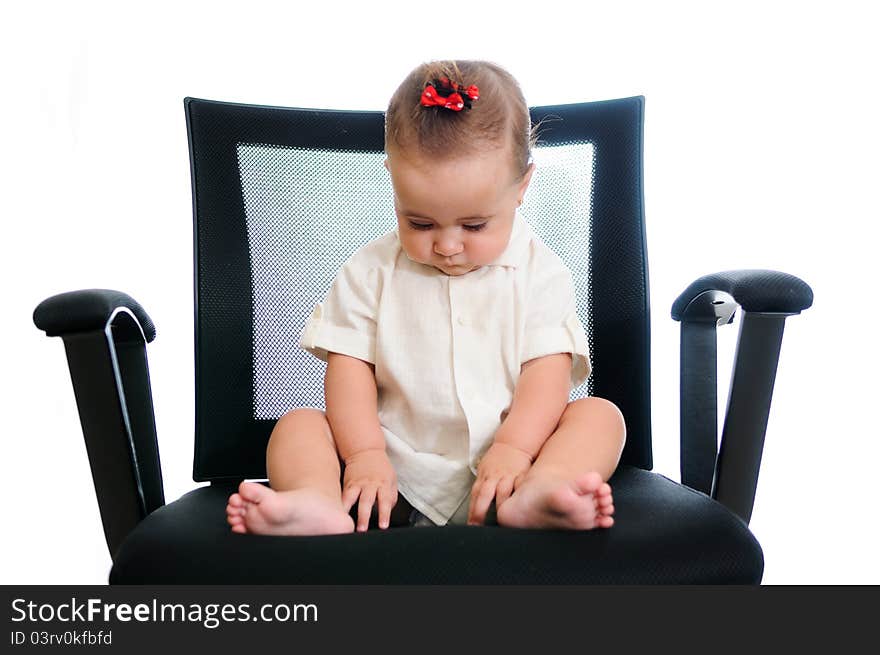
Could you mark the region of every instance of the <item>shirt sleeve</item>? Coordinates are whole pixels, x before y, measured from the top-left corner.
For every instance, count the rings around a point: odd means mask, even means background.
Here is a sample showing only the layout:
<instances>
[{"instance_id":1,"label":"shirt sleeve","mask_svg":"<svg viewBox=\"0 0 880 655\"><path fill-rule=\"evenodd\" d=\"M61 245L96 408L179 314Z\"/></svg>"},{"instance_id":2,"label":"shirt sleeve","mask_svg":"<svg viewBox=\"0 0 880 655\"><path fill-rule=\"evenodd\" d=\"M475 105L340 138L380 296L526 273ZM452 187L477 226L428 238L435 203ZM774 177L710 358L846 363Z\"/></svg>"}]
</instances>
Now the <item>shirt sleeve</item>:
<instances>
[{"instance_id":1,"label":"shirt sleeve","mask_svg":"<svg viewBox=\"0 0 880 655\"><path fill-rule=\"evenodd\" d=\"M591 366L587 337L577 314L575 293L571 275L560 259L551 264L537 267L529 295L520 365L532 359L558 353L571 353L572 363L570 381L572 389L583 383L590 376Z\"/></svg>"},{"instance_id":2,"label":"shirt sleeve","mask_svg":"<svg viewBox=\"0 0 880 655\"><path fill-rule=\"evenodd\" d=\"M326 362L329 352L344 354L375 364L375 342L378 299L379 271L377 267L366 265L356 252L341 268L323 302L315 307L304 328L300 341L300 347Z\"/></svg>"}]
</instances>

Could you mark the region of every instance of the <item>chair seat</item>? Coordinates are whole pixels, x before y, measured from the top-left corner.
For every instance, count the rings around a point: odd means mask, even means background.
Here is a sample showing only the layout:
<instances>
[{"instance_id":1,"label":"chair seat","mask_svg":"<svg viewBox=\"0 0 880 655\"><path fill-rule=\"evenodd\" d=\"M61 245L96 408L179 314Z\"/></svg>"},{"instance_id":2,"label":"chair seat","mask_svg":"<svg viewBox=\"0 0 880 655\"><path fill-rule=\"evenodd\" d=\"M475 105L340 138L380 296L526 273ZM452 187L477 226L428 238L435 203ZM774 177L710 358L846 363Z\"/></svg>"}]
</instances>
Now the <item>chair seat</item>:
<instances>
[{"instance_id":1,"label":"chair seat","mask_svg":"<svg viewBox=\"0 0 880 655\"><path fill-rule=\"evenodd\" d=\"M343 535L292 537L232 534L224 516L229 489L202 486L152 513L133 530L119 550L110 574L110 584L694 584L759 584L763 573L763 552L742 519L711 498L655 473L622 464L611 480L615 504L614 527L587 531L527 530L490 526L403 527Z\"/></svg>"}]
</instances>

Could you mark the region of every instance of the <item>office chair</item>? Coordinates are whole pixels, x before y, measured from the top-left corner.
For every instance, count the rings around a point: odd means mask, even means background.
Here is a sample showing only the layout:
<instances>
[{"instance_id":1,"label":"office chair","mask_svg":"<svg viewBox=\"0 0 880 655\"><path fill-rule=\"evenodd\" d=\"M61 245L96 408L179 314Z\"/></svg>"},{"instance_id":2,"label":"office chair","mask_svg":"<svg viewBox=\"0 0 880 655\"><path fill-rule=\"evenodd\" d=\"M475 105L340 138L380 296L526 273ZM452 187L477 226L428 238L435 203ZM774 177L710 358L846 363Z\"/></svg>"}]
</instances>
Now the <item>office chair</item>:
<instances>
[{"instance_id":1,"label":"office chair","mask_svg":"<svg viewBox=\"0 0 880 655\"><path fill-rule=\"evenodd\" d=\"M265 449L275 421L290 408L323 406L323 363L297 347L301 330L314 305L321 301L341 263L359 247L396 226L390 180L383 166L383 112L335 111L248 105L184 98L193 188L195 286L195 438L193 479L211 482L165 504L146 352L157 331L145 308L123 292L97 289L74 291L47 298L34 311L34 321L47 335L63 337L112 565L110 584L274 584L613 584L760 583L765 561L749 525L785 318L812 305L810 286L790 274L764 270L727 271L698 278L672 303L672 318L681 322L681 484L652 471L649 302L642 185L643 96L616 100L531 108L532 124L544 123L535 156L538 167L520 213L572 270L581 321L588 334L594 372L570 397L599 396L616 403L626 419L627 439L619 466L611 480L616 510L614 527L587 531L525 530L493 526L398 527L343 535L287 537L231 533L225 514L226 500L242 479L266 479ZM731 322L738 307L742 313L728 407L718 448L716 405L716 326ZM660 427L662 438L670 438L672 425Z\"/></svg>"}]
</instances>

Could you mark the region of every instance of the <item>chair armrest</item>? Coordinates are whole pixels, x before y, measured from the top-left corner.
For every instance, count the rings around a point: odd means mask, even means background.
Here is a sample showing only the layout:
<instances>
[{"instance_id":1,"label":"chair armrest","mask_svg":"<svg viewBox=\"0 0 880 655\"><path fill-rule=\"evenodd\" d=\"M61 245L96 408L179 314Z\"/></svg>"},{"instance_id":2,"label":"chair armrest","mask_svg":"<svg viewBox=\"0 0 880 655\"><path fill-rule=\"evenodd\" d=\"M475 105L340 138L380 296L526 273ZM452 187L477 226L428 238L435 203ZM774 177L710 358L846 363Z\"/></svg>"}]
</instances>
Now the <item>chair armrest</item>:
<instances>
[{"instance_id":1,"label":"chair armrest","mask_svg":"<svg viewBox=\"0 0 880 655\"><path fill-rule=\"evenodd\" d=\"M688 286L672 304L672 318L677 321L682 320L688 307L692 313L697 309L690 304L706 291L719 291L730 295L745 312L765 312L795 314L811 306L813 301L813 294L811 289L804 281L790 274L771 270L749 269L720 272L700 277Z\"/></svg>"},{"instance_id":2,"label":"chair armrest","mask_svg":"<svg viewBox=\"0 0 880 655\"><path fill-rule=\"evenodd\" d=\"M752 512L785 319L813 305L813 292L807 284L793 275L771 270L738 270L706 275L691 283L672 305L672 318L682 322L680 371L681 467L682 483L708 494L732 510L748 524ZM743 309L721 442L717 449L717 355L716 326L732 322L737 305Z\"/></svg>"},{"instance_id":3,"label":"chair armrest","mask_svg":"<svg viewBox=\"0 0 880 655\"><path fill-rule=\"evenodd\" d=\"M123 539L146 515L165 504L145 343L155 338L155 326L140 304L126 294L117 291L93 289L59 294L42 301L34 311L34 323L50 336L61 336L64 344L108 548L114 559Z\"/></svg>"},{"instance_id":4,"label":"chair armrest","mask_svg":"<svg viewBox=\"0 0 880 655\"><path fill-rule=\"evenodd\" d=\"M123 306L133 313L143 331L146 342L152 342L156 336L156 329L153 322L141 305L127 294L119 291L100 289L88 289L62 293L46 299L37 306L33 315L35 325L46 332L47 336L61 336L72 332L96 330L103 330L114 312Z\"/></svg>"}]
</instances>

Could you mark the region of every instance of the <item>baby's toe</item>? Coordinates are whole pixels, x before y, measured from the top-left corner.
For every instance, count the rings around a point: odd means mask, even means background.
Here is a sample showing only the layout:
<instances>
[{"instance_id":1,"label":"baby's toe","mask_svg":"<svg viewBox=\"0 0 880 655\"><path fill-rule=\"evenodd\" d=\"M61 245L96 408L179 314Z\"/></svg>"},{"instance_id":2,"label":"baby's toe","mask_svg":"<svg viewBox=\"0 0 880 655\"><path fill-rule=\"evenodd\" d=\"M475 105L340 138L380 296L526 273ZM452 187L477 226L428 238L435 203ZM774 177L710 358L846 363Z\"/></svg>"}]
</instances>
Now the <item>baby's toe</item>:
<instances>
[{"instance_id":1,"label":"baby's toe","mask_svg":"<svg viewBox=\"0 0 880 655\"><path fill-rule=\"evenodd\" d=\"M262 484L247 481L243 481L239 486L239 492L243 503L259 503L265 498L274 495L274 491Z\"/></svg>"},{"instance_id":2,"label":"baby's toe","mask_svg":"<svg viewBox=\"0 0 880 655\"><path fill-rule=\"evenodd\" d=\"M589 493L596 494L603 484L601 476L595 472L590 472L576 477L574 481L575 487L580 495L585 495Z\"/></svg>"},{"instance_id":3,"label":"baby's toe","mask_svg":"<svg viewBox=\"0 0 880 655\"><path fill-rule=\"evenodd\" d=\"M238 493L234 493L229 496L228 502L228 506L238 507L242 507L245 501L243 499Z\"/></svg>"},{"instance_id":4,"label":"baby's toe","mask_svg":"<svg viewBox=\"0 0 880 655\"><path fill-rule=\"evenodd\" d=\"M603 528L610 528L614 523L614 519L609 516L602 515L602 516L597 517L596 522L596 526Z\"/></svg>"}]
</instances>

